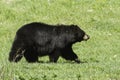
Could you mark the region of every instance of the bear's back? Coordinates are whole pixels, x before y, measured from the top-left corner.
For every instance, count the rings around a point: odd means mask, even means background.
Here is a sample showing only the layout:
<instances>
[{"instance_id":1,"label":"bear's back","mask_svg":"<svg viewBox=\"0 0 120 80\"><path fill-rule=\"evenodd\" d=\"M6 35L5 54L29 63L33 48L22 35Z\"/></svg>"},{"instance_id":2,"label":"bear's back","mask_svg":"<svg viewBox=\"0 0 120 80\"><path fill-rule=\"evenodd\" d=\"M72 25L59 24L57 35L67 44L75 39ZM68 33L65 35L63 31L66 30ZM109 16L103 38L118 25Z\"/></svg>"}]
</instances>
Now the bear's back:
<instances>
[{"instance_id":1,"label":"bear's back","mask_svg":"<svg viewBox=\"0 0 120 80\"><path fill-rule=\"evenodd\" d=\"M51 31L52 31L54 27L50 25L42 23L34 22L32 23L30 23L23 26L17 31L18 33L21 32L19 33L26 31L24 32L28 31L29 33L33 33L39 30L40 31L48 31L46 32Z\"/></svg>"}]
</instances>

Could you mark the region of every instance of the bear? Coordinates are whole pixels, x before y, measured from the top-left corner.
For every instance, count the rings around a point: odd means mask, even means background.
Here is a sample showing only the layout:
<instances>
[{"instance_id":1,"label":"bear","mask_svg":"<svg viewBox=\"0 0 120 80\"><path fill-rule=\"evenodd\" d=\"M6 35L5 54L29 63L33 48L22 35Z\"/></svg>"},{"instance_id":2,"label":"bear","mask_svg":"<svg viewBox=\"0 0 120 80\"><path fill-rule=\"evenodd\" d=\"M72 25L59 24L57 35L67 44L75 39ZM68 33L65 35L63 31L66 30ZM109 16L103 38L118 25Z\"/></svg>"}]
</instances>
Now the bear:
<instances>
[{"instance_id":1,"label":"bear","mask_svg":"<svg viewBox=\"0 0 120 80\"><path fill-rule=\"evenodd\" d=\"M49 57L49 61L52 62L56 63L58 61L59 57L61 57L67 60L73 61L77 63L78 63L82 62L78 59L78 57L74 52L72 48L72 45L77 42L86 41L90 38L78 25L70 24L72 25L63 25L65 24L52 25L40 22L33 22L31 23L23 25L21 28L20 27L16 33L11 49L9 53L9 61L12 62L16 62L20 61L23 56L24 56L27 62L31 63L35 62L39 62L38 58L43 56L47 56Z\"/></svg>"}]
</instances>

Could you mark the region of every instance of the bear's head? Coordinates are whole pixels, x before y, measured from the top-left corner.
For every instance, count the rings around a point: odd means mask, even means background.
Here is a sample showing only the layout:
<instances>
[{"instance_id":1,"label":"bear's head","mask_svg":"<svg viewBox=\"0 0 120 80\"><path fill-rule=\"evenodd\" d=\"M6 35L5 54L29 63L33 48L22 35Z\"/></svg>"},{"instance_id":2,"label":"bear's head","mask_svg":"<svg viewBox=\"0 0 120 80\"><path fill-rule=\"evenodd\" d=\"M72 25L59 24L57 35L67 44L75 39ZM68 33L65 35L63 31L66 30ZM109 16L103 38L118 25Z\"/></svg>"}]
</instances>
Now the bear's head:
<instances>
[{"instance_id":1,"label":"bear's head","mask_svg":"<svg viewBox=\"0 0 120 80\"><path fill-rule=\"evenodd\" d=\"M72 34L74 34L74 38L75 42L87 41L90 37L90 36L85 33L79 26L75 25L71 25Z\"/></svg>"}]
</instances>

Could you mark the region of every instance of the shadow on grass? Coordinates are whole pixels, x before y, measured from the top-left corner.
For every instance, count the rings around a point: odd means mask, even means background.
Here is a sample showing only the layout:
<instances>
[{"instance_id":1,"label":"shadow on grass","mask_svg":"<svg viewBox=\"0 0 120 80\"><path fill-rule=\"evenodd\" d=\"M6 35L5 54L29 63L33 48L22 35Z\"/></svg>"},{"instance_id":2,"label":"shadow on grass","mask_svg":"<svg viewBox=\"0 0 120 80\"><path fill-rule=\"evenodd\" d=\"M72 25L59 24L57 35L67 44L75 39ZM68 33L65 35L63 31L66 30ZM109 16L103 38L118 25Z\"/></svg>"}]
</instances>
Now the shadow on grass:
<instances>
[{"instance_id":1,"label":"shadow on grass","mask_svg":"<svg viewBox=\"0 0 120 80\"><path fill-rule=\"evenodd\" d=\"M35 63L45 64L43 63L52 64L67 64L65 63L74 64L80 64L89 63L86 61L82 61L79 63L72 61L60 62L53 62L45 61L47 62L43 61L39 61Z\"/></svg>"}]
</instances>

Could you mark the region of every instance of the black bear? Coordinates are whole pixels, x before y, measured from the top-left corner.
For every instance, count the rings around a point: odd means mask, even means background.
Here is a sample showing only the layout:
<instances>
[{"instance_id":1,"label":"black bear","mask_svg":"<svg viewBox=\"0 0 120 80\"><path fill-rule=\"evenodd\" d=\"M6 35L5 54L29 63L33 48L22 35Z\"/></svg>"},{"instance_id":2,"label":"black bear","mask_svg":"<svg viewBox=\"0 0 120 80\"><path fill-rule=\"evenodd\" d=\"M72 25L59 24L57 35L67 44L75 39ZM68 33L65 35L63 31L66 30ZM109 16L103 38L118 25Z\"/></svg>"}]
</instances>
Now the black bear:
<instances>
[{"instance_id":1,"label":"black bear","mask_svg":"<svg viewBox=\"0 0 120 80\"><path fill-rule=\"evenodd\" d=\"M55 25L51 25L43 23L37 22L32 22L34 23L27 24L21 27L16 33L16 35L13 43L12 46L11 50L9 54L9 61L12 62L18 62L24 56L27 61L30 62L36 62L38 61L38 57L44 56L48 55L50 60L50 62L57 62L57 61L60 56L65 59L67 60L74 61L78 63L80 63L80 60L79 60L77 55L73 52L72 47L73 44L77 42L82 42L80 41L88 40L89 38L89 36L81 29L76 25L61 25L63 24Z\"/></svg>"}]
</instances>

